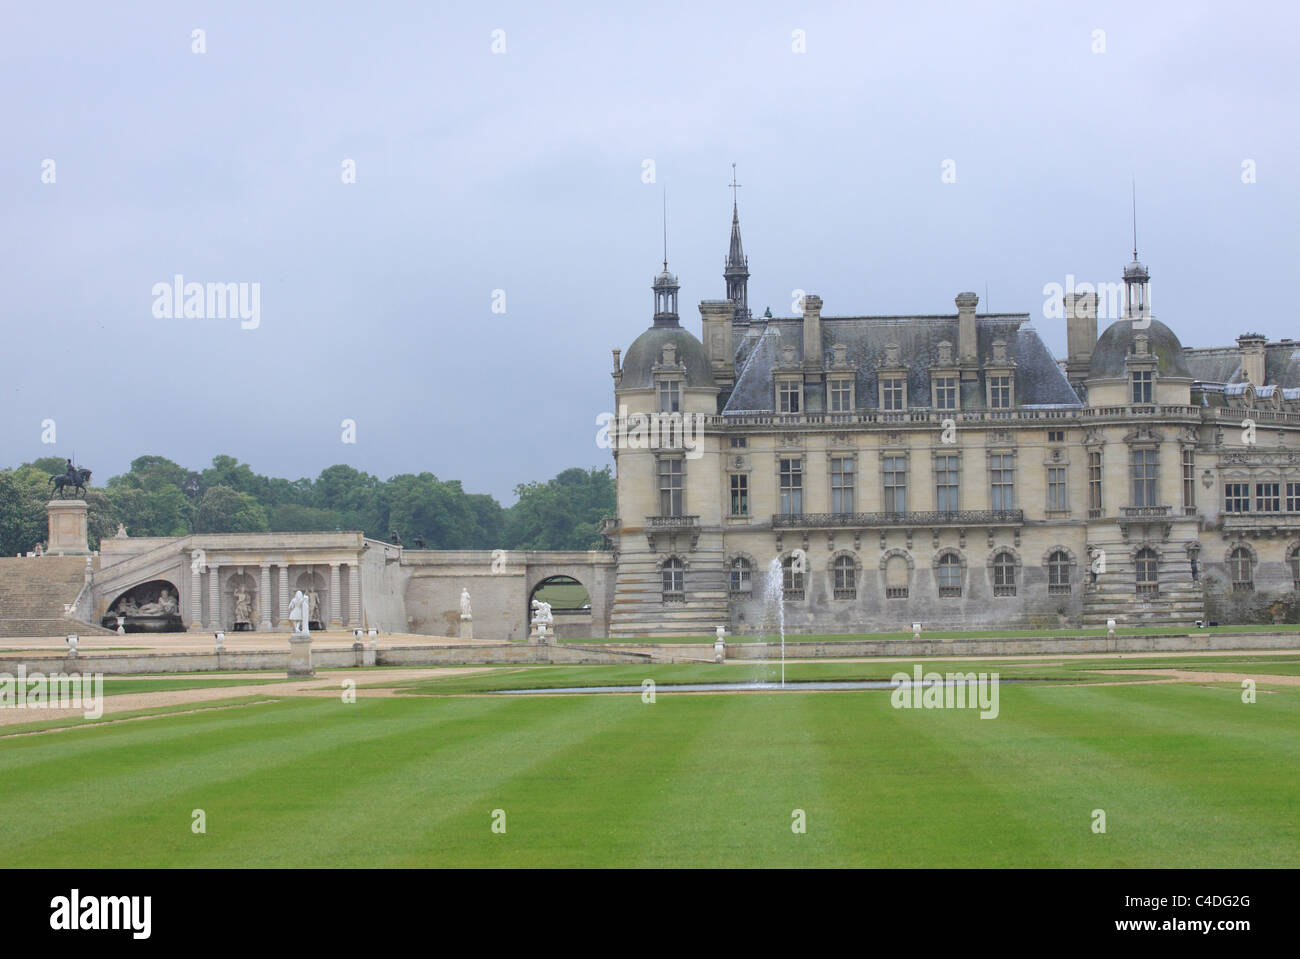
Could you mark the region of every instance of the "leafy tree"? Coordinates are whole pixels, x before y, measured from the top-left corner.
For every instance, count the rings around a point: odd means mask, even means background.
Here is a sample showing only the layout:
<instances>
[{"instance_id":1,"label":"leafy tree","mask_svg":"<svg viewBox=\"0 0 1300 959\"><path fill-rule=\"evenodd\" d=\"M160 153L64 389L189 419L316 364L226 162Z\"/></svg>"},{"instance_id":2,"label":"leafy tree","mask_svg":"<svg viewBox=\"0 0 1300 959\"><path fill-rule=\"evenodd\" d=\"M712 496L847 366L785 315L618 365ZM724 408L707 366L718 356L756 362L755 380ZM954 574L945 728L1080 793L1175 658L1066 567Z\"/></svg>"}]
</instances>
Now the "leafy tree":
<instances>
[{"instance_id":1,"label":"leafy tree","mask_svg":"<svg viewBox=\"0 0 1300 959\"><path fill-rule=\"evenodd\" d=\"M612 472L606 467L599 469L570 468L549 481L521 484L516 487L517 502L509 511L506 522L506 538L514 549L583 550L605 548L600 532L604 518L615 511L615 493Z\"/></svg>"},{"instance_id":2,"label":"leafy tree","mask_svg":"<svg viewBox=\"0 0 1300 959\"><path fill-rule=\"evenodd\" d=\"M266 532L270 529L266 510L252 495L218 484L207 489L199 504L196 517L196 531L202 533L223 533Z\"/></svg>"}]
</instances>

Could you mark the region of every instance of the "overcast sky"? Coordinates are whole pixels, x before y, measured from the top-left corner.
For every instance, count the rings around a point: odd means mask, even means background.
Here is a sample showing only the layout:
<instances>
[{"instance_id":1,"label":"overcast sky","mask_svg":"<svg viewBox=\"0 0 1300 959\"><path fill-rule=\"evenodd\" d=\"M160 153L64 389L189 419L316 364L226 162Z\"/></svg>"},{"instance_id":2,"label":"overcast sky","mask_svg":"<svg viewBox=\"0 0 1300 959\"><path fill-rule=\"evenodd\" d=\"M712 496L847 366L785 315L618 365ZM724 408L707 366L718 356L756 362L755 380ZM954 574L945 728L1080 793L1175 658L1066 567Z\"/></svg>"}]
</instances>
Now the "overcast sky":
<instances>
[{"instance_id":1,"label":"overcast sky","mask_svg":"<svg viewBox=\"0 0 1300 959\"><path fill-rule=\"evenodd\" d=\"M821 294L826 315L954 312L953 295L969 288L995 311L1028 313L1055 354L1064 352L1064 322L1042 316L1046 283L1115 281L1131 255L1130 188L1136 178L1139 256L1151 270L1154 312L1189 345L1230 344L1239 332L1300 337L1294 302L1300 214L1295 3L882 4L612 4L282 3L7 4L0 20L0 253L5 360L0 375L0 466L72 452L102 482L141 454L162 454L196 469L227 452L266 474L299 478L341 461L381 476L426 470L512 503L514 484L612 460L595 445L595 415L612 406L611 347L625 348L652 320L651 278L660 269L662 191L668 190L668 263L681 279L682 323L699 335L698 300L722 297L735 161L752 308L789 316L794 288ZM258 327L229 318L156 318L154 285L184 281L261 284ZM342 443L342 420L356 421L356 444ZM41 443L45 419L55 420L57 443ZM505 290L505 313L493 313L493 290Z\"/></svg>"}]
</instances>

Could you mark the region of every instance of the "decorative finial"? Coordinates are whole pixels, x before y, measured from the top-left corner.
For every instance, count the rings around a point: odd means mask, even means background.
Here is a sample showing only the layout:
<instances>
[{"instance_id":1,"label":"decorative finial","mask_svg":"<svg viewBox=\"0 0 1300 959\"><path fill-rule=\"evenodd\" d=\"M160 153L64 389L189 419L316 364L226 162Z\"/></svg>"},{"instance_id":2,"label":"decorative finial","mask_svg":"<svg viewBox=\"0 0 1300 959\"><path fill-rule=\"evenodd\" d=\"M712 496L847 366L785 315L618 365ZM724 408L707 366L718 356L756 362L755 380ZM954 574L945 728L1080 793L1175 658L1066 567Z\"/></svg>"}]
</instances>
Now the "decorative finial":
<instances>
[{"instance_id":1,"label":"decorative finial","mask_svg":"<svg viewBox=\"0 0 1300 959\"><path fill-rule=\"evenodd\" d=\"M1135 176L1132 182L1132 210L1133 232L1133 256L1135 263L1137 260L1136 216L1136 199Z\"/></svg>"},{"instance_id":2,"label":"decorative finial","mask_svg":"<svg viewBox=\"0 0 1300 959\"><path fill-rule=\"evenodd\" d=\"M733 216L736 212L737 208L737 196L736 191L742 186L736 182L736 164L734 161L731 165L733 170L733 179L730 186L733 193Z\"/></svg>"},{"instance_id":3,"label":"decorative finial","mask_svg":"<svg viewBox=\"0 0 1300 959\"><path fill-rule=\"evenodd\" d=\"M663 246L664 258L663 262L664 272L667 273L667 254L666 231L666 187L663 196Z\"/></svg>"}]
</instances>

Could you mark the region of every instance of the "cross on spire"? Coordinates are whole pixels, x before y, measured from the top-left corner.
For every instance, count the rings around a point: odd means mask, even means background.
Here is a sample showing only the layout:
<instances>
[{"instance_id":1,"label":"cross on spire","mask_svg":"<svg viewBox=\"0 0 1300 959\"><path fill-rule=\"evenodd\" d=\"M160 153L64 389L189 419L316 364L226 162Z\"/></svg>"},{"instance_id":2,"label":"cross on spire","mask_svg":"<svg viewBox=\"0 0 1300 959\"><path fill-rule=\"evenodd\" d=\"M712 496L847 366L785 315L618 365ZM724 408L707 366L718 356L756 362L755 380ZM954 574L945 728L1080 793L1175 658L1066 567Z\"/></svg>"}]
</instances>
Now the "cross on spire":
<instances>
[{"instance_id":1,"label":"cross on spire","mask_svg":"<svg viewBox=\"0 0 1300 959\"><path fill-rule=\"evenodd\" d=\"M736 164L734 161L731 165L733 169L733 179L730 187L733 193L733 209L735 209L737 202L737 198L736 191L742 186L736 182Z\"/></svg>"}]
</instances>

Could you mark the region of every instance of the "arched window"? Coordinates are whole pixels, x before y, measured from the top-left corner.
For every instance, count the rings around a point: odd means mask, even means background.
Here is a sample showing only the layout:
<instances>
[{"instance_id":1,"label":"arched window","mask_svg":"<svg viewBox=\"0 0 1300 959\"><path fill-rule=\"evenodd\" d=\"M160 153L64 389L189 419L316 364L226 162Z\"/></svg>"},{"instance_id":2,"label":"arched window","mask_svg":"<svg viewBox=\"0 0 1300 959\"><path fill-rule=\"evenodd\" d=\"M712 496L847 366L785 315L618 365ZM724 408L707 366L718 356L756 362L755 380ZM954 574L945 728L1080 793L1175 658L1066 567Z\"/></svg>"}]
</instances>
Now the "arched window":
<instances>
[{"instance_id":1,"label":"arched window","mask_svg":"<svg viewBox=\"0 0 1300 959\"><path fill-rule=\"evenodd\" d=\"M1300 546L1290 552L1287 558L1287 563L1291 573L1294 589L1300 590Z\"/></svg>"},{"instance_id":2,"label":"arched window","mask_svg":"<svg viewBox=\"0 0 1300 959\"><path fill-rule=\"evenodd\" d=\"M1143 548L1136 554L1136 591L1138 595L1154 595L1158 593L1158 557L1154 550L1147 548Z\"/></svg>"},{"instance_id":3,"label":"arched window","mask_svg":"<svg viewBox=\"0 0 1300 959\"><path fill-rule=\"evenodd\" d=\"M1228 563L1229 574L1231 578L1233 592L1253 592L1253 582L1252 559L1249 551L1244 547L1238 547L1230 552Z\"/></svg>"},{"instance_id":4,"label":"arched window","mask_svg":"<svg viewBox=\"0 0 1300 959\"><path fill-rule=\"evenodd\" d=\"M887 599L906 599L909 594L909 568L907 560L904 556L896 554L889 557L886 561L884 570L885 576L885 594Z\"/></svg>"},{"instance_id":5,"label":"arched window","mask_svg":"<svg viewBox=\"0 0 1300 959\"><path fill-rule=\"evenodd\" d=\"M752 563L744 557L737 557L732 563L730 571L730 591L734 594L752 595Z\"/></svg>"},{"instance_id":6,"label":"arched window","mask_svg":"<svg viewBox=\"0 0 1300 959\"><path fill-rule=\"evenodd\" d=\"M961 597L961 569L959 557L951 552L940 557L937 567L938 596L943 597Z\"/></svg>"},{"instance_id":7,"label":"arched window","mask_svg":"<svg viewBox=\"0 0 1300 959\"><path fill-rule=\"evenodd\" d=\"M1014 557L1009 553L1001 552L994 559L992 568L993 574L993 588L994 596L1012 596L1016 595L1015 564Z\"/></svg>"},{"instance_id":8,"label":"arched window","mask_svg":"<svg viewBox=\"0 0 1300 959\"><path fill-rule=\"evenodd\" d=\"M684 583L684 565L680 559L673 557L665 561L662 567L662 580L663 598L665 602L684 602L685 598Z\"/></svg>"},{"instance_id":9,"label":"arched window","mask_svg":"<svg viewBox=\"0 0 1300 959\"><path fill-rule=\"evenodd\" d=\"M834 587L833 595L835 599L856 599L856 564L851 556L841 555L836 558L833 565Z\"/></svg>"},{"instance_id":10,"label":"arched window","mask_svg":"<svg viewBox=\"0 0 1300 959\"><path fill-rule=\"evenodd\" d=\"M805 575L803 566L806 561L801 554L799 559L792 555L782 559L784 598L791 600L803 600Z\"/></svg>"},{"instance_id":11,"label":"arched window","mask_svg":"<svg viewBox=\"0 0 1300 959\"><path fill-rule=\"evenodd\" d=\"M1071 593L1070 576L1070 561L1067 552L1057 550L1048 557L1049 594L1067 594Z\"/></svg>"}]
</instances>

